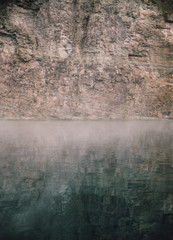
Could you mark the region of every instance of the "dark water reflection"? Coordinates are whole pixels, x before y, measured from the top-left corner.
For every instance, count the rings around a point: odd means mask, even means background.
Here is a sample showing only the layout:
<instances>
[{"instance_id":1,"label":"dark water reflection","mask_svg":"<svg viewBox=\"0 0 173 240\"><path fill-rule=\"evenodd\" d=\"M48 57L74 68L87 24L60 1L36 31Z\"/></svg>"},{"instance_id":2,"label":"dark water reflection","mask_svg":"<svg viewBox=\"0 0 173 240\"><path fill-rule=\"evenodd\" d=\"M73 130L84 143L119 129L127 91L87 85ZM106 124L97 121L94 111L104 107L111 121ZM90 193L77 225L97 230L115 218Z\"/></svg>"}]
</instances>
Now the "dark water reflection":
<instances>
[{"instance_id":1,"label":"dark water reflection","mask_svg":"<svg viewBox=\"0 0 173 240\"><path fill-rule=\"evenodd\" d=\"M17 122L0 122L0 240L31 240L118 240L173 240L173 122L169 121L159 122L151 122L145 121L133 122Z\"/></svg>"}]
</instances>

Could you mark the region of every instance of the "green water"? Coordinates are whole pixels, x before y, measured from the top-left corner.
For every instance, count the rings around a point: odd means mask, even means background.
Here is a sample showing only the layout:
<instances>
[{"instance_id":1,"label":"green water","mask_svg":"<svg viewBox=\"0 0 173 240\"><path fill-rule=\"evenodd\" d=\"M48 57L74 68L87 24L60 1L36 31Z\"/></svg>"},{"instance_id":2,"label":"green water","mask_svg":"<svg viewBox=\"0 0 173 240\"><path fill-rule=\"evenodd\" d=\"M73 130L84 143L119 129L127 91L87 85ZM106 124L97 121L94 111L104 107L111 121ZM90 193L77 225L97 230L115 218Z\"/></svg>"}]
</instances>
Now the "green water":
<instances>
[{"instance_id":1,"label":"green water","mask_svg":"<svg viewBox=\"0 0 173 240\"><path fill-rule=\"evenodd\" d=\"M152 121L96 122L44 122L0 121L0 240L105 240L173 240L173 121Z\"/></svg>"}]
</instances>

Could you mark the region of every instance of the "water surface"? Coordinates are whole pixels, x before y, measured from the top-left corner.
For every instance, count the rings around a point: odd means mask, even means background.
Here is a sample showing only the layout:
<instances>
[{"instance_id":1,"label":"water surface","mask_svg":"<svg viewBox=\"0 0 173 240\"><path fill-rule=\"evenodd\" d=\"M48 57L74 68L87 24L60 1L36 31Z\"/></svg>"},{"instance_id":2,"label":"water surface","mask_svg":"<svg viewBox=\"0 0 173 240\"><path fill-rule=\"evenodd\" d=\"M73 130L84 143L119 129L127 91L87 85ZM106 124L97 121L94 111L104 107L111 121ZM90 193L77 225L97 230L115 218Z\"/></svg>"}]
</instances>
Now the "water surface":
<instances>
[{"instance_id":1,"label":"water surface","mask_svg":"<svg viewBox=\"0 0 173 240\"><path fill-rule=\"evenodd\" d=\"M165 121L83 122L35 122L13 121L0 121L0 240L75 240L173 240L173 121Z\"/></svg>"}]
</instances>

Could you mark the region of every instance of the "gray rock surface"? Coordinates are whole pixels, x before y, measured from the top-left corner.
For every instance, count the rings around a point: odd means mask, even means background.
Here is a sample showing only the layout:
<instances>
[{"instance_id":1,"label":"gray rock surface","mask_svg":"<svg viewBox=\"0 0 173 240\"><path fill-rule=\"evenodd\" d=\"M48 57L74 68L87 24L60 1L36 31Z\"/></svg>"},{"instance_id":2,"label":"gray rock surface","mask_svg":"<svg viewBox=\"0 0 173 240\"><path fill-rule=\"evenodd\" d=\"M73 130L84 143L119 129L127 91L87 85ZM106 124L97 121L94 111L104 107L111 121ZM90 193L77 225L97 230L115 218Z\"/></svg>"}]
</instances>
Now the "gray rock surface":
<instances>
[{"instance_id":1,"label":"gray rock surface","mask_svg":"<svg viewBox=\"0 0 173 240\"><path fill-rule=\"evenodd\" d=\"M0 118L9 119L115 119L142 118L173 118L173 112L173 0L132 0L128 1L122 0L117 1L113 0L34 0L30 1L18 0L0 1Z\"/></svg>"}]
</instances>

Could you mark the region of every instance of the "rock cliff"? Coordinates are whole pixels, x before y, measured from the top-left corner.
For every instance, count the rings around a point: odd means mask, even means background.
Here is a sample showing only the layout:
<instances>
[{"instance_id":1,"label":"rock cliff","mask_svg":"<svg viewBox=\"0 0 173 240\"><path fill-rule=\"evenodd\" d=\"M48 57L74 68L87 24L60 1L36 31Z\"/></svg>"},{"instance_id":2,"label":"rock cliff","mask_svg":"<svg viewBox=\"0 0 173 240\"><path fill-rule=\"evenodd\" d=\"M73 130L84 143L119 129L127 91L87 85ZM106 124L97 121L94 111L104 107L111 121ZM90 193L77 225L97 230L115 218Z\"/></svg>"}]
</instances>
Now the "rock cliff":
<instances>
[{"instance_id":1,"label":"rock cliff","mask_svg":"<svg viewBox=\"0 0 173 240\"><path fill-rule=\"evenodd\" d=\"M173 118L173 0L167 0L73 0L12 0L4 1L0 0L0 118L11 119L113 119L140 118Z\"/></svg>"}]
</instances>

